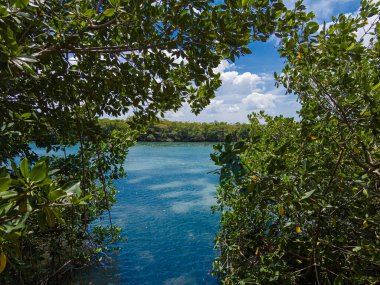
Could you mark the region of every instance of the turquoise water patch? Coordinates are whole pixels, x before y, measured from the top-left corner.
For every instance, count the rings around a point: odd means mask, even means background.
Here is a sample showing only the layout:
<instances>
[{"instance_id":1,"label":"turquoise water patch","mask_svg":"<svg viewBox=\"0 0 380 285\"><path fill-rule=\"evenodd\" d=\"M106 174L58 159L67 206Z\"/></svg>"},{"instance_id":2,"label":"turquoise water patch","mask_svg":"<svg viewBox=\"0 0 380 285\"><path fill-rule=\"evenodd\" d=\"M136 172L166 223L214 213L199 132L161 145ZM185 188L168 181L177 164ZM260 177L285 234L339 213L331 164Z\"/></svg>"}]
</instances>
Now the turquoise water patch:
<instances>
[{"instance_id":1,"label":"turquoise water patch","mask_svg":"<svg viewBox=\"0 0 380 285\"><path fill-rule=\"evenodd\" d=\"M74 284L135 284L169 284L174 285L197 284L219 284L214 277L210 276L210 272L215 254L213 247L214 236L218 229L219 216L211 213L210 206L215 204L215 192L219 177L208 173L216 169L209 157L212 150L212 144L202 143L141 143L131 148L125 164L128 178L117 180L115 184L119 191L117 196L118 200L112 210L113 222L123 228L124 235L128 238L128 242L120 243L121 251L113 260L111 266L106 269L89 269L82 272Z\"/></svg>"}]
</instances>

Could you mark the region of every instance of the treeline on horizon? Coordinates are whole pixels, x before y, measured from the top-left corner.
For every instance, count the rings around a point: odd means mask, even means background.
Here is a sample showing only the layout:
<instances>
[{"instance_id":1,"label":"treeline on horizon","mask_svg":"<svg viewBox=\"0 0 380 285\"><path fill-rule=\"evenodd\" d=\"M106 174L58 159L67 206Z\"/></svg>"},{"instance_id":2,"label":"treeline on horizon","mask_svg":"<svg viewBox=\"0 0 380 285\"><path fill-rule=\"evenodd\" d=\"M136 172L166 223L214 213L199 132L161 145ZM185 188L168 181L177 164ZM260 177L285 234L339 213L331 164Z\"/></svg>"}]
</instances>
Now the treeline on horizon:
<instances>
[{"instance_id":1,"label":"treeline on horizon","mask_svg":"<svg viewBox=\"0 0 380 285\"><path fill-rule=\"evenodd\" d=\"M150 142L223 142L228 135L232 141L236 141L247 138L249 135L249 124L241 123L230 124L225 122L200 123L196 122L182 122L165 120L161 120L158 122L148 124L144 132L138 135L137 141ZM115 130L123 131L127 132L130 131L130 126L127 120L113 119L100 119L99 123L102 129L108 134Z\"/></svg>"}]
</instances>

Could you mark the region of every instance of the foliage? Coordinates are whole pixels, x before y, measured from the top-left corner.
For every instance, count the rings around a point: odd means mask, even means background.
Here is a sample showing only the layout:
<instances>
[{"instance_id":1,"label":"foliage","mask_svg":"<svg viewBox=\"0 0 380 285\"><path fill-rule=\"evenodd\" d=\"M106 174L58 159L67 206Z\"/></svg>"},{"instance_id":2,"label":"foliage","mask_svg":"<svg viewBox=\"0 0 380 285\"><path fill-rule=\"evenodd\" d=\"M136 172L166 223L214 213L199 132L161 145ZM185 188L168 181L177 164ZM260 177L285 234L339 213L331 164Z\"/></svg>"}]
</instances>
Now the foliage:
<instances>
[{"instance_id":1,"label":"foliage","mask_svg":"<svg viewBox=\"0 0 380 285\"><path fill-rule=\"evenodd\" d=\"M33 283L38 282L49 283L60 283L62 274L80 264L90 262L99 255L105 255L107 248L107 244L120 240L120 229L113 225L109 216L109 225L104 228L90 230L89 223L97 217L102 216L104 211L109 211L111 206L115 201L116 190L112 185L112 180L124 176L121 165L125 159L127 146L132 145L133 141L115 131L107 138L107 143L99 139L96 145L85 141L80 146L78 153L61 156L44 157L35 163L30 171L27 158L24 158L18 167L12 160L12 168L7 171L6 167L2 167L2 178L0 178L0 219L1 223L0 232L0 248L7 261L7 271L2 274L2 282L12 284L15 280L17 273L18 282ZM107 232L107 235L98 235L102 230Z\"/></svg>"},{"instance_id":2,"label":"foliage","mask_svg":"<svg viewBox=\"0 0 380 285\"><path fill-rule=\"evenodd\" d=\"M1 167L0 186L0 209L1 213L0 240L0 245L4 259L4 266L1 271L4 271L7 260L14 262L22 259L24 255L30 253L22 251L21 243L25 243L31 246L37 246L37 250L41 250L40 246L44 243L34 244L34 239L22 240L22 237L27 233L26 222L37 225L41 230L39 234L47 233L49 229L57 225L64 223L63 216L63 212L66 206L77 207L84 204L89 197L78 198L81 196L80 183L76 181L72 181L61 186L58 185L57 180L52 180L51 176L48 172L47 157L40 159L30 170L27 158L22 160L18 169L12 160L12 170L11 175L8 174L5 167ZM31 264L26 266L30 269L34 266ZM33 230L33 227L28 229Z\"/></svg>"},{"instance_id":3,"label":"foliage","mask_svg":"<svg viewBox=\"0 0 380 285\"><path fill-rule=\"evenodd\" d=\"M146 127L145 131L141 132L137 137L137 141L168 142L176 141L187 142L201 142L205 141L210 142L223 142L226 136L230 136L235 141L249 137L248 136L248 124L242 124L238 123L234 124L230 124L222 122L205 123L187 122L179 122L164 120L160 120L159 122L153 123L149 123ZM118 120L101 119L99 122L102 129L107 133L115 129L126 132L130 131L130 126L127 121Z\"/></svg>"},{"instance_id":4,"label":"foliage","mask_svg":"<svg viewBox=\"0 0 380 285\"><path fill-rule=\"evenodd\" d=\"M247 7L247 1L230 0L218 5L205 1L172 0L166 1L89 0L85 1L71 1L13 0L0 2L0 163L7 168L2 173L1 187L6 193L0 199L2 228L8 223L15 225L18 238L8 242L6 229L0 232L2 243L0 253L1 282L37 283L60 282L52 279L92 256L91 251L97 248L102 241L115 239L121 235L119 229L110 223L109 228L95 230L95 240L87 227L91 221L109 210L115 199L116 190L111 181L125 174L122 167L127 150L136 135L135 130L169 110L178 110L186 101L196 114L209 103L220 83L219 76L214 71L222 59L231 60L250 51L246 46L250 40L265 40L278 29L275 19L287 11L281 1L256 1ZM47 178L48 184L24 191L24 187L8 182L28 179L22 172L26 165L40 167L43 163L28 145L33 138L37 146L45 147L50 152L45 161L49 173L52 168L60 170ZM115 116L133 114L129 133L114 131L106 135L99 129L98 118L104 115ZM86 198L86 205L77 205L62 195L62 205L56 207L49 193L62 193L64 185L72 181L80 181L80 199ZM17 157L22 158L22 165L10 167L9 160ZM78 153L66 154L66 147L78 145ZM26 207L28 215L25 221L19 219ZM47 228L37 220L43 219L46 214ZM56 157L52 151L59 150L64 154Z\"/></svg>"},{"instance_id":5,"label":"foliage","mask_svg":"<svg viewBox=\"0 0 380 285\"><path fill-rule=\"evenodd\" d=\"M216 241L220 254L214 264L216 272L225 284L266 284L270 283L289 284L372 284L380 282L380 210L380 186L379 117L380 108L379 39L379 4L362 0L362 7L358 15L341 15L322 27L318 34L318 24L309 22L282 38L280 52L287 60L283 73L276 77L287 89L297 95L301 104L300 122L280 117L272 118L262 114L251 116L251 136L248 140L216 146L213 159L221 168L217 210L222 212L221 228ZM358 35L364 27L364 36Z\"/></svg>"}]
</instances>

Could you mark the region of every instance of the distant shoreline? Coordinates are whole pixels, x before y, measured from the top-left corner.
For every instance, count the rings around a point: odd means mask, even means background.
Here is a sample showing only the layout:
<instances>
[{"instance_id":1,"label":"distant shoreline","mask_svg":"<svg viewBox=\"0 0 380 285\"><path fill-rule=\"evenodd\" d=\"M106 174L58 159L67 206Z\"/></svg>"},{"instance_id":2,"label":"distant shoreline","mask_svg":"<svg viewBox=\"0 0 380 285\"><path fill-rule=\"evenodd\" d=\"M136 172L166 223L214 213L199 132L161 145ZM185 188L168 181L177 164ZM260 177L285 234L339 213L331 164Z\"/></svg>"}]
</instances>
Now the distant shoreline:
<instances>
[{"instance_id":1,"label":"distant shoreline","mask_svg":"<svg viewBox=\"0 0 380 285\"><path fill-rule=\"evenodd\" d=\"M236 141L247 138L249 135L249 124L244 124L238 123L234 124L230 124L223 122L204 123L190 122L180 122L163 120L156 123L152 123L148 125L144 133L143 133L137 137L137 141L144 142L219 142L223 142L228 135L232 141ZM114 130L125 131L130 131L130 127L127 120L120 120L100 119L99 124L106 134Z\"/></svg>"}]
</instances>

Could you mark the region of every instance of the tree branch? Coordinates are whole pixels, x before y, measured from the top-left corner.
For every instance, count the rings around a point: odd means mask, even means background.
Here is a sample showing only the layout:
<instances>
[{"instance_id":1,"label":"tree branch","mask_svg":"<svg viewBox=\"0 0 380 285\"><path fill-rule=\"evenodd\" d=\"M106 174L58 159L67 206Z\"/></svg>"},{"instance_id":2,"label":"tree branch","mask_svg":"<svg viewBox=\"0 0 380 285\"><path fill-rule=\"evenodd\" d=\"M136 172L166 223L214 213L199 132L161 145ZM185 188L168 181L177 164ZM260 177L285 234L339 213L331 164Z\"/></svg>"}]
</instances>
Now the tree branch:
<instances>
[{"instance_id":1,"label":"tree branch","mask_svg":"<svg viewBox=\"0 0 380 285\"><path fill-rule=\"evenodd\" d=\"M109 21L101 24L95 25L97 24L90 24L88 28L91 30L97 30L105 28L116 22L116 18L114 18Z\"/></svg>"},{"instance_id":2,"label":"tree branch","mask_svg":"<svg viewBox=\"0 0 380 285\"><path fill-rule=\"evenodd\" d=\"M132 47L124 45L111 46L99 47L65 47L53 46L42 50L32 55L40 59L52 54L57 53L83 53L81 54L90 53L116 53L127 52L140 51L149 49L154 48L158 48L167 49L167 45L171 43L175 43L176 41L172 41L155 44Z\"/></svg>"}]
</instances>

